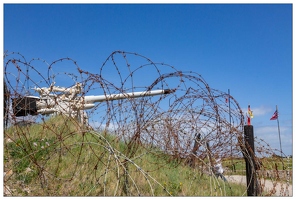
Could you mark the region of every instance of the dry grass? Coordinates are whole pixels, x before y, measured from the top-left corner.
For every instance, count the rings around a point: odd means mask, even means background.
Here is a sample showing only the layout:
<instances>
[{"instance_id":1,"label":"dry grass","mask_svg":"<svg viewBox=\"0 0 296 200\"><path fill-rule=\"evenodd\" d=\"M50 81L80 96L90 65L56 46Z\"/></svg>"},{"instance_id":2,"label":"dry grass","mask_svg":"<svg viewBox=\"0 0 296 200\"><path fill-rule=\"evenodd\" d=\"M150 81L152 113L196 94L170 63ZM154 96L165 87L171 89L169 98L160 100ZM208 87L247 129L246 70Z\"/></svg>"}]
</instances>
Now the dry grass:
<instances>
[{"instance_id":1,"label":"dry grass","mask_svg":"<svg viewBox=\"0 0 296 200\"><path fill-rule=\"evenodd\" d=\"M150 148L140 147L135 155L130 158L126 156L128 150L123 142L119 140L114 136L101 134L94 131L84 131L74 119L58 116L41 123L28 126L14 126L5 130L5 147L4 158L5 172L11 172L6 174L5 179L5 186L11 190L9 195L16 196L172 196L227 196L232 195L239 196L244 193L244 188L236 189L231 190L229 186L218 180L201 172L197 169L193 169L174 159L155 148Z\"/></svg>"}]
</instances>

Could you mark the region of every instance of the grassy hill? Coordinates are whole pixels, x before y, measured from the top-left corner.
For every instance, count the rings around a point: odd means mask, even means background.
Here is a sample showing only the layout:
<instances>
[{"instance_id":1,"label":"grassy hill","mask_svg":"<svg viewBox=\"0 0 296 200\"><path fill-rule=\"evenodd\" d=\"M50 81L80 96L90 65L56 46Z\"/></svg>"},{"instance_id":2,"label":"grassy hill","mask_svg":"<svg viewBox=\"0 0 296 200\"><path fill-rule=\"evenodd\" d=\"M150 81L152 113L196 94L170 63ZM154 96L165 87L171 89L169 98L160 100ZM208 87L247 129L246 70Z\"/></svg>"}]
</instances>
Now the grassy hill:
<instances>
[{"instance_id":1,"label":"grassy hill","mask_svg":"<svg viewBox=\"0 0 296 200\"><path fill-rule=\"evenodd\" d=\"M138 143L134 146L128 146L128 142L124 142L114 135L86 129L73 119L61 116L57 116L41 123L25 126L13 126L5 130L4 151L4 169L5 173L4 184L11 196L241 196L246 195L246 187L224 182L202 171L199 167L191 168L182 161L174 159L156 148Z\"/></svg>"}]
</instances>

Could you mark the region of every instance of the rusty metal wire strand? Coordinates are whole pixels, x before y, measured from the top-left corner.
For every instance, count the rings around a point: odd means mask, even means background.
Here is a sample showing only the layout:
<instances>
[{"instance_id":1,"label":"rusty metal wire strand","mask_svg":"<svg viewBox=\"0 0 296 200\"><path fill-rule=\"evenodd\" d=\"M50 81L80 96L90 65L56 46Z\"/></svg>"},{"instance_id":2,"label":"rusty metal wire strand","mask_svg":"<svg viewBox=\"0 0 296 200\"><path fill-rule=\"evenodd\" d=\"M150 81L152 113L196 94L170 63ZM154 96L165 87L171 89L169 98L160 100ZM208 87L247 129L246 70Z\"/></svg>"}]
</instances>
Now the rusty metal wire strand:
<instances>
[{"instance_id":1,"label":"rusty metal wire strand","mask_svg":"<svg viewBox=\"0 0 296 200\"><path fill-rule=\"evenodd\" d=\"M244 113L235 98L224 92L211 88L202 76L195 72L178 70L173 66L163 63L157 63L146 57L136 53L120 51L114 51L95 72L84 71L72 58L62 58L50 63L39 58L28 61L19 53L4 53L4 96L5 104L4 108L5 128L4 132L5 146L5 186L10 188L6 195L61 196L65 195L76 196L148 196L161 195L166 196L173 195L166 185L159 180L155 173L160 172L172 161L176 164L190 167L199 174L210 175L213 164L211 160L216 158L229 159L241 158L243 154L250 159L252 155L246 155L246 146L243 140ZM29 115L22 117L15 116L12 111L14 105L12 99L38 95L32 88L50 88L55 84L62 87L70 87L79 83L83 89L77 98L76 103L88 95L104 95L106 100L98 103L93 107L82 113L82 120L64 115ZM156 96L147 96L136 98L127 97L119 100L108 100L107 96L111 94L124 94L142 91L147 93L154 90L174 91ZM256 138L257 165L265 157L271 156L276 153L264 140ZM280 172L287 173L290 177L279 175L279 170L272 171L262 166L256 173L265 180L271 176L280 180L290 180L291 172L287 167ZM226 185L222 185L214 176L210 176L211 193L206 195L221 196L226 195ZM143 160L149 156L156 158L145 161L148 166L142 166ZM287 194L287 188L282 187L282 195ZM191 181L187 188L194 187L195 182ZM275 186L266 194L273 195ZM60 92L53 92L52 96L60 96ZM39 181L32 181L36 175ZM28 109L28 105L24 105L24 109ZM264 188L264 182L260 187Z\"/></svg>"}]
</instances>

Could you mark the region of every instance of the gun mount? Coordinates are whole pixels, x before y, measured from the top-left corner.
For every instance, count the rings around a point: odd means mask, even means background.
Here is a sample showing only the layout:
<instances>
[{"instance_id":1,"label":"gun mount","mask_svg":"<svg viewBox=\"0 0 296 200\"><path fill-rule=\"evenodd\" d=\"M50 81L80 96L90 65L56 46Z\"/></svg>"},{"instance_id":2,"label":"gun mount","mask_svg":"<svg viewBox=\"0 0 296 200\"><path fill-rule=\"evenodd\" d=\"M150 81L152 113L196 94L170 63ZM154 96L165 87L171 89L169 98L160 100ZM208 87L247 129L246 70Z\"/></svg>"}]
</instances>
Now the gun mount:
<instances>
[{"instance_id":1,"label":"gun mount","mask_svg":"<svg viewBox=\"0 0 296 200\"><path fill-rule=\"evenodd\" d=\"M30 96L20 97L12 99L13 111L14 115L17 116L38 115L39 114L45 115L55 113L60 113L65 114L69 116L77 116L80 111L86 110L95 107L95 103L100 102L116 100L123 99L135 98L165 94L169 94L174 92L174 90L167 89L163 90L156 90L136 92L103 95L77 96L82 93L82 88L80 83L76 83L73 87L68 88L56 86L54 86L55 82L48 87L36 88L32 88L39 93L40 97L34 96ZM59 92L59 94L53 93L55 92Z\"/></svg>"}]
</instances>

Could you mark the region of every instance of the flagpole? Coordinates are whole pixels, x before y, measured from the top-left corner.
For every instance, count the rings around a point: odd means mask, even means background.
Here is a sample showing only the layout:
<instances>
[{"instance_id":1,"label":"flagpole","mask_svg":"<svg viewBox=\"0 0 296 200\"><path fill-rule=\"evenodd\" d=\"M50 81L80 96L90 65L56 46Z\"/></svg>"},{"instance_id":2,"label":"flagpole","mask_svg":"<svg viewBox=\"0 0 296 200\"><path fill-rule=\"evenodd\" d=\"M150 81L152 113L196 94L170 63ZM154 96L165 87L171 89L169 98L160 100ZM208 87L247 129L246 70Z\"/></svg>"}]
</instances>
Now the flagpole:
<instances>
[{"instance_id":1,"label":"flagpole","mask_svg":"<svg viewBox=\"0 0 296 200\"><path fill-rule=\"evenodd\" d=\"M230 101L230 89L228 89L228 96L229 110L229 117L230 129L231 127L231 111L230 104L231 106ZM231 128L230 131L231 133Z\"/></svg>"},{"instance_id":2,"label":"flagpole","mask_svg":"<svg viewBox=\"0 0 296 200\"><path fill-rule=\"evenodd\" d=\"M282 154L282 150L281 139L280 132L279 119L278 120L279 117L278 118L277 116L278 131L280 144L281 157L283 157ZM279 116L278 110L277 104L276 106L276 111L278 114L278 115Z\"/></svg>"},{"instance_id":3,"label":"flagpole","mask_svg":"<svg viewBox=\"0 0 296 200\"><path fill-rule=\"evenodd\" d=\"M232 145L233 139L232 135L231 120L231 109L230 105L231 107L230 100L230 89L228 89L228 96L229 110L229 120L230 128L231 142L231 155L232 167L232 171L234 171L234 167L233 160L232 156L233 158L233 152L232 147L233 143Z\"/></svg>"}]
</instances>

